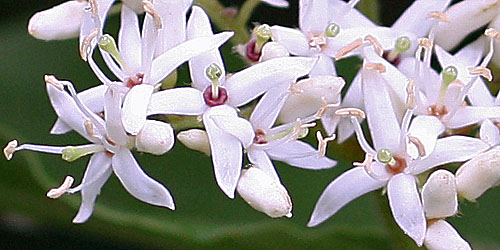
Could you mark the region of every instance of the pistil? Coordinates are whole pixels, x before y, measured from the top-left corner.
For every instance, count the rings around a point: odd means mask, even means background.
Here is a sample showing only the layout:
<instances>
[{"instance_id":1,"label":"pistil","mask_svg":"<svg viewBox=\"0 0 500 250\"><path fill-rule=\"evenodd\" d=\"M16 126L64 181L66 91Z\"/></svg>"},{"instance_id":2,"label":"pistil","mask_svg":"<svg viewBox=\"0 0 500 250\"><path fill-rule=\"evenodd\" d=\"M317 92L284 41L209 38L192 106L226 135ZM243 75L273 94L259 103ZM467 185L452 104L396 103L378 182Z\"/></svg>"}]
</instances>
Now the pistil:
<instances>
[{"instance_id":1,"label":"pistil","mask_svg":"<svg viewBox=\"0 0 500 250\"><path fill-rule=\"evenodd\" d=\"M398 65L400 61L399 56L403 53L410 49L411 45L411 42L409 38L405 36L401 37L399 37L396 41L395 47L392 51L384 53L384 57L390 62L394 65Z\"/></svg>"},{"instance_id":2,"label":"pistil","mask_svg":"<svg viewBox=\"0 0 500 250\"><path fill-rule=\"evenodd\" d=\"M84 156L98 152L104 151L104 147L102 145L94 144L88 144L90 145L74 146L69 146L65 147L62 151L62 159L66 161L71 162L76 160Z\"/></svg>"}]
</instances>

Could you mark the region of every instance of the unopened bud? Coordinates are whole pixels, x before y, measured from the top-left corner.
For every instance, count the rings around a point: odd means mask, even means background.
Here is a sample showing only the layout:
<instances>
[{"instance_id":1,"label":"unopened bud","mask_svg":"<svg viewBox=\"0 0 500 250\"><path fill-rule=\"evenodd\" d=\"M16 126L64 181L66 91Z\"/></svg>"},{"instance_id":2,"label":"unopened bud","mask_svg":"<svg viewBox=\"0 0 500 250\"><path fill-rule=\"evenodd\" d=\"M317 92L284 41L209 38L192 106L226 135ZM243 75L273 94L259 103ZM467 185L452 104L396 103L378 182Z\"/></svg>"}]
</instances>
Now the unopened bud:
<instances>
[{"instance_id":1,"label":"unopened bud","mask_svg":"<svg viewBox=\"0 0 500 250\"><path fill-rule=\"evenodd\" d=\"M243 170L237 185L237 190L241 197L252 207L258 211L262 212L269 216L269 217L276 218L284 216L291 217L292 203L287 191L283 185L277 182L263 171L256 167L251 167L251 168Z\"/></svg>"},{"instance_id":2,"label":"unopened bud","mask_svg":"<svg viewBox=\"0 0 500 250\"><path fill-rule=\"evenodd\" d=\"M500 147L498 146L478 155L462 165L458 170L456 174L457 189L460 196L470 201L474 201L486 191L491 188L500 185Z\"/></svg>"},{"instance_id":3,"label":"unopened bud","mask_svg":"<svg viewBox=\"0 0 500 250\"><path fill-rule=\"evenodd\" d=\"M429 224L427 230L424 242L425 247L430 250L446 250L453 249L468 250L472 249L467 241L465 241L449 223L443 220L439 220Z\"/></svg>"},{"instance_id":4,"label":"unopened bud","mask_svg":"<svg viewBox=\"0 0 500 250\"><path fill-rule=\"evenodd\" d=\"M152 154L157 155L161 155L169 151L173 147L174 143L174 136L173 129L171 125L167 123L153 120L147 120L144 126L141 130L136 137L135 145L138 151Z\"/></svg>"},{"instance_id":5,"label":"unopened bud","mask_svg":"<svg viewBox=\"0 0 500 250\"><path fill-rule=\"evenodd\" d=\"M422 191L422 197L425 214L427 219L444 218L452 216L456 214L458 209L458 202L456 184L454 175L450 172L446 170L438 170L432 173L424 185Z\"/></svg>"},{"instance_id":6,"label":"unopened bud","mask_svg":"<svg viewBox=\"0 0 500 250\"><path fill-rule=\"evenodd\" d=\"M191 149L199 151L206 154L206 155L210 156L211 152L207 134L204 130L196 129L189 129L191 130L183 131L177 134L177 139L187 147Z\"/></svg>"}]
</instances>

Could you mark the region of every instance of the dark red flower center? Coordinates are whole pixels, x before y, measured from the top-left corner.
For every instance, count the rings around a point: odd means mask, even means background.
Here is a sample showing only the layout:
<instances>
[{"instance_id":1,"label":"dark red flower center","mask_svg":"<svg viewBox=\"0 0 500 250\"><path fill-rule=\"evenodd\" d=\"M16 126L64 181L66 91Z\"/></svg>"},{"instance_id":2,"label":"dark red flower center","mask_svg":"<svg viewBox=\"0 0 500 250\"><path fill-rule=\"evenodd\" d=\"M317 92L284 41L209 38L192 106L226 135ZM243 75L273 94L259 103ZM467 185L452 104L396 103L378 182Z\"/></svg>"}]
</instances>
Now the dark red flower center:
<instances>
[{"instance_id":1,"label":"dark red flower center","mask_svg":"<svg viewBox=\"0 0 500 250\"><path fill-rule=\"evenodd\" d=\"M265 137L265 132L263 130L259 129L258 128L255 132L255 136L253 142L256 144L264 144L268 143L268 142Z\"/></svg>"},{"instance_id":2,"label":"dark red flower center","mask_svg":"<svg viewBox=\"0 0 500 250\"><path fill-rule=\"evenodd\" d=\"M255 53L256 40L252 40L247 44L246 49L246 56L250 61L254 62L258 62L261 55L260 53Z\"/></svg>"},{"instance_id":3,"label":"dark red flower center","mask_svg":"<svg viewBox=\"0 0 500 250\"><path fill-rule=\"evenodd\" d=\"M393 156L393 158L395 161L395 163L391 165L392 164L386 164L386 168L388 172L394 175L403 172L403 170L407 167L407 163L405 159L397 156Z\"/></svg>"},{"instance_id":4,"label":"dark red flower center","mask_svg":"<svg viewBox=\"0 0 500 250\"><path fill-rule=\"evenodd\" d=\"M127 79L126 80L126 86L129 88L131 88L137 85L139 85L143 83L144 74L142 73L138 73L134 76L130 77Z\"/></svg>"},{"instance_id":5,"label":"dark red flower center","mask_svg":"<svg viewBox=\"0 0 500 250\"><path fill-rule=\"evenodd\" d=\"M225 104L228 98L228 95L226 89L221 87L218 87L218 96L214 98L213 94L212 93L212 86L208 86L203 93L203 96L206 104L211 107Z\"/></svg>"}]
</instances>

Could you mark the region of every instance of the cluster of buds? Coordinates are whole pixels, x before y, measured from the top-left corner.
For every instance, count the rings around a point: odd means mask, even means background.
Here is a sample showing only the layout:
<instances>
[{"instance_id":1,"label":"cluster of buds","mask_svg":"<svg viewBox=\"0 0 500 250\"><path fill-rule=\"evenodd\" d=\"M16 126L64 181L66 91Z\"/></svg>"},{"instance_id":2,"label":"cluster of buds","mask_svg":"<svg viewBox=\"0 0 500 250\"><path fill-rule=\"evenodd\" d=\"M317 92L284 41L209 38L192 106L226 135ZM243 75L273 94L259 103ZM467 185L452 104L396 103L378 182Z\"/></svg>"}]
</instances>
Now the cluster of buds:
<instances>
[{"instance_id":1,"label":"cluster of buds","mask_svg":"<svg viewBox=\"0 0 500 250\"><path fill-rule=\"evenodd\" d=\"M236 46L236 50L250 65L237 72L227 74L219 48L234 35L231 31L214 34L210 19L201 6L192 6L192 1L122 1L118 43L102 30L113 1L71 1L34 15L28 26L30 34L44 40L64 39L79 36L81 58L87 62L101 83L97 86L78 93L70 82L47 75L45 80L49 97L58 119L51 130L51 134L62 134L74 130L91 143L86 145L60 147L10 142L3 151L9 161L16 151L29 150L62 155L63 160L72 161L87 155L92 155L80 186L72 187L74 179L68 176L63 184L47 193L48 198L57 198L67 193L81 193L82 204L73 222L82 224L91 216L96 198L109 176L114 173L128 192L137 199L150 204L175 209L174 201L169 191L161 184L144 173L132 154L133 150L162 156L172 149L176 138L190 149L202 152L211 157L217 184L225 195L233 199L236 192L253 208L273 218L292 216L292 201L273 164L273 159L300 168L319 170L334 167L337 163L326 155L328 142L335 140L340 144L355 134L365 160L339 176L325 188L313 210L308 226L316 226L333 215L349 202L366 193L383 188L396 223L419 246L436 249L471 249L469 245L444 218L457 215L459 197L473 202L487 190L500 184L500 95L493 96L482 78L491 81L490 61L499 62L495 49L500 40L500 2L491 0L464 0L450 6L450 0L416 0L391 27L378 26L354 8L360 0L299 0L299 29L265 24L256 26L248 43ZM336 62L352 55L364 61L362 67L350 83L337 75ZM448 51L454 48L470 33L487 25L491 26L479 38L452 55ZM177 67L188 62L191 83L190 87L175 87ZM326 136L317 130L317 147L301 141L318 122L322 123ZM96 46L115 80L110 79L93 59ZM465 161L456 173L433 169ZM454 132L479 125L479 137ZM286 7L288 2L280 0L266 0L271 6ZM175 119L187 121L175 137ZM432 69L432 54L436 57L443 71ZM366 138L361 124L366 120L372 144ZM423 185L416 180L431 173ZM245 157L250 167L244 168ZM139 28L139 17L144 25ZM159 115L166 119L155 120Z\"/></svg>"}]
</instances>

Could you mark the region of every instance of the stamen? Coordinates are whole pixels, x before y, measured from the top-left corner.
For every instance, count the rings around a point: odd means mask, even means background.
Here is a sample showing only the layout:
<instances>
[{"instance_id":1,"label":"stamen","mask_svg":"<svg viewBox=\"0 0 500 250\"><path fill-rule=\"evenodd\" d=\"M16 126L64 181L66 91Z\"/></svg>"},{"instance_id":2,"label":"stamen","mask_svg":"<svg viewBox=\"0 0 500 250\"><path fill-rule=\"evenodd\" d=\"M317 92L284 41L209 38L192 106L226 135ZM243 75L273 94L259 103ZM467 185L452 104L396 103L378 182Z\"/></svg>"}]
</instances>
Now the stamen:
<instances>
[{"instance_id":1,"label":"stamen","mask_svg":"<svg viewBox=\"0 0 500 250\"><path fill-rule=\"evenodd\" d=\"M325 97L323 97L325 96L321 97L323 103L322 107L320 107L314 115L314 116L319 118L323 117L323 116L327 110L327 109L332 108L338 107L340 106L340 102L335 103L331 104L327 103L327 101Z\"/></svg>"},{"instance_id":2,"label":"stamen","mask_svg":"<svg viewBox=\"0 0 500 250\"><path fill-rule=\"evenodd\" d=\"M71 162L76 160L84 156L98 152L100 152L104 151L104 147L102 145L94 144L88 144L90 145L74 146L69 146L65 147L62 151L62 159L66 161Z\"/></svg>"},{"instance_id":3,"label":"stamen","mask_svg":"<svg viewBox=\"0 0 500 250\"><path fill-rule=\"evenodd\" d=\"M356 108L343 108L335 111L335 115L338 115L344 117L352 117L354 116L359 117L365 119L366 116L363 110Z\"/></svg>"},{"instance_id":4,"label":"stamen","mask_svg":"<svg viewBox=\"0 0 500 250\"><path fill-rule=\"evenodd\" d=\"M58 89L58 90L63 91L64 91L64 86L55 76L51 75L45 75L44 77L44 81L47 83L52 85Z\"/></svg>"},{"instance_id":5,"label":"stamen","mask_svg":"<svg viewBox=\"0 0 500 250\"><path fill-rule=\"evenodd\" d=\"M382 46L376 38L370 35L368 35L363 39L366 41L370 42L374 47L377 53L381 56L383 55L384 51Z\"/></svg>"},{"instance_id":6,"label":"stamen","mask_svg":"<svg viewBox=\"0 0 500 250\"><path fill-rule=\"evenodd\" d=\"M418 45L423 47L428 50L432 48L433 44L433 42L428 38L424 38L426 37L417 39L418 43Z\"/></svg>"},{"instance_id":7,"label":"stamen","mask_svg":"<svg viewBox=\"0 0 500 250\"><path fill-rule=\"evenodd\" d=\"M257 37L256 39L256 43L254 47L254 53L256 54L260 54L261 52L261 50L265 43L272 37L272 33L271 28L269 25L265 24L258 26L255 29L255 33Z\"/></svg>"},{"instance_id":8,"label":"stamen","mask_svg":"<svg viewBox=\"0 0 500 250\"><path fill-rule=\"evenodd\" d=\"M415 137L408 135L408 138L410 142L414 144L417 148L420 157L424 157L426 154L424 146L421 142L417 137Z\"/></svg>"},{"instance_id":9,"label":"stamen","mask_svg":"<svg viewBox=\"0 0 500 250\"><path fill-rule=\"evenodd\" d=\"M408 82L406 90L407 94L406 105L408 109L414 109L416 105L415 89L414 80L412 79L408 79Z\"/></svg>"},{"instance_id":10,"label":"stamen","mask_svg":"<svg viewBox=\"0 0 500 250\"><path fill-rule=\"evenodd\" d=\"M317 131L316 136L317 136L318 144L318 158L321 158L325 156L326 154L327 146L328 142L335 140L336 136L334 133L332 136L324 138L323 137L320 131Z\"/></svg>"},{"instance_id":11,"label":"stamen","mask_svg":"<svg viewBox=\"0 0 500 250\"><path fill-rule=\"evenodd\" d=\"M364 152L369 154L374 155L376 154L376 151L369 145L364 136L362 129L358 120L356 117L350 117L351 121L351 122L354 126L356 137L360 146Z\"/></svg>"},{"instance_id":12,"label":"stamen","mask_svg":"<svg viewBox=\"0 0 500 250\"><path fill-rule=\"evenodd\" d=\"M99 30L98 28L94 28L88 35L88 36L83 39L80 49L80 55L83 61L87 61L89 56L91 53L91 44L93 39L99 34Z\"/></svg>"},{"instance_id":13,"label":"stamen","mask_svg":"<svg viewBox=\"0 0 500 250\"><path fill-rule=\"evenodd\" d=\"M327 41L323 34L319 35L315 35L309 38L309 45L310 49L316 52L320 52L322 49L327 43Z\"/></svg>"},{"instance_id":14,"label":"stamen","mask_svg":"<svg viewBox=\"0 0 500 250\"><path fill-rule=\"evenodd\" d=\"M476 75L482 76L488 80L488 81L492 81L493 79L493 77L490 69L482 66L478 66L478 67L469 68L469 74L478 76Z\"/></svg>"},{"instance_id":15,"label":"stamen","mask_svg":"<svg viewBox=\"0 0 500 250\"><path fill-rule=\"evenodd\" d=\"M296 86L298 86L298 83L292 83L289 88L289 91L293 94L299 94L304 92L305 91L301 88Z\"/></svg>"},{"instance_id":16,"label":"stamen","mask_svg":"<svg viewBox=\"0 0 500 250\"><path fill-rule=\"evenodd\" d=\"M58 187L57 188L53 188L48 191L46 195L48 198L55 199L59 198L68 192L68 191L71 187L74 181L74 178L71 176L66 176L63 183Z\"/></svg>"},{"instance_id":17,"label":"stamen","mask_svg":"<svg viewBox=\"0 0 500 250\"><path fill-rule=\"evenodd\" d=\"M366 63L365 62L364 69L369 70L374 70L380 73L384 73L386 72L386 68L383 64L379 63L368 63L370 62Z\"/></svg>"},{"instance_id":18,"label":"stamen","mask_svg":"<svg viewBox=\"0 0 500 250\"><path fill-rule=\"evenodd\" d=\"M367 168L371 168L371 165L374 159L374 155L367 153L365 153L365 157L364 161L360 163L361 162L353 162L353 165L356 166L361 166Z\"/></svg>"},{"instance_id":19,"label":"stamen","mask_svg":"<svg viewBox=\"0 0 500 250\"><path fill-rule=\"evenodd\" d=\"M295 127L293 127L293 131L291 140L294 140L301 139L307 136L308 132L309 132L309 128L315 127L317 125L314 122L308 123L303 124L300 118L297 118Z\"/></svg>"},{"instance_id":20,"label":"stamen","mask_svg":"<svg viewBox=\"0 0 500 250\"><path fill-rule=\"evenodd\" d=\"M497 39L495 40L500 40L500 32L493 28L489 28L485 30L484 34L489 37L492 38Z\"/></svg>"},{"instance_id":21,"label":"stamen","mask_svg":"<svg viewBox=\"0 0 500 250\"><path fill-rule=\"evenodd\" d=\"M18 145L18 144L17 140L11 140L3 150L4 156L5 156L7 160L11 160L13 156L14 152L15 152Z\"/></svg>"},{"instance_id":22,"label":"stamen","mask_svg":"<svg viewBox=\"0 0 500 250\"><path fill-rule=\"evenodd\" d=\"M94 18L98 18L98 5L97 0L90 0L88 1L91 9L92 17Z\"/></svg>"},{"instance_id":23,"label":"stamen","mask_svg":"<svg viewBox=\"0 0 500 250\"><path fill-rule=\"evenodd\" d=\"M127 71L129 71L126 66L126 64L123 58L118 50L116 43L113 37L108 34L104 34L99 38L98 45L99 47L108 53L119 63L121 67Z\"/></svg>"},{"instance_id":24,"label":"stamen","mask_svg":"<svg viewBox=\"0 0 500 250\"><path fill-rule=\"evenodd\" d=\"M348 54L363 45L363 39L359 38L340 49L334 57L337 61L343 58Z\"/></svg>"},{"instance_id":25,"label":"stamen","mask_svg":"<svg viewBox=\"0 0 500 250\"><path fill-rule=\"evenodd\" d=\"M211 80L212 84L212 97L213 99L217 99L219 96L219 78L220 78L222 74L222 70L221 69L217 64L213 63L206 68L205 73L206 71L206 76Z\"/></svg>"},{"instance_id":26,"label":"stamen","mask_svg":"<svg viewBox=\"0 0 500 250\"><path fill-rule=\"evenodd\" d=\"M337 36L340 32L340 27L336 24L334 23L330 23L326 28L324 33L326 37L330 37L331 38Z\"/></svg>"},{"instance_id":27,"label":"stamen","mask_svg":"<svg viewBox=\"0 0 500 250\"><path fill-rule=\"evenodd\" d=\"M434 19L439 21L442 22L449 23L450 21L449 17L445 14L441 12L437 11L430 11L426 17L426 18L430 19Z\"/></svg>"},{"instance_id":28,"label":"stamen","mask_svg":"<svg viewBox=\"0 0 500 250\"><path fill-rule=\"evenodd\" d=\"M156 28L158 29L162 29L162 20L159 14L155 9L153 5L150 1L146 0L143 0L142 2L144 11L152 16L155 22Z\"/></svg>"},{"instance_id":29,"label":"stamen","mask_svg":"<svg viewBox=\"0 0 500 250\"><path fill-rule=\"evenodd\" d=\"M84 123L85 130L88 135L92 137L97 137L97 133L96 135L93 124L91 120L86 120Z\"/></svg>"}]
</instances>

